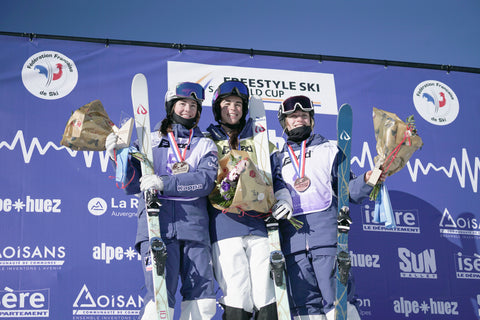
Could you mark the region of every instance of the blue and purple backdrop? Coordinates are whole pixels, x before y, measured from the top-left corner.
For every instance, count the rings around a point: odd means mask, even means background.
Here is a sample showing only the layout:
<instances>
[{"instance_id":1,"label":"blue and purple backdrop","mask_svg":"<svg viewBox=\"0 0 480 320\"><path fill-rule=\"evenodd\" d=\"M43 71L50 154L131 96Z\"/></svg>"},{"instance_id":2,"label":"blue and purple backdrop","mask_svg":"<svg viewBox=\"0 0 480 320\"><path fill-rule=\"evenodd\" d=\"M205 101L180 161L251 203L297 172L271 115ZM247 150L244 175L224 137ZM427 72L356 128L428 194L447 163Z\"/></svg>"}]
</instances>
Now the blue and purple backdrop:
<instances>
[{"instance_id":1,"label":"blue and purple backdrop","mask_svg":"<svg viewBox=\"0 0 480 320\"><path fill-rule=\"evenodd\" d=\"M144 73L148 80L152 127L165 116L164 95L168 86L180 81L193 81L204 85L207 95L200 125L203 130L214 121L211 111L211 96L217 85L225 79L239 79L247 84L253 93L261 95L267 108L270 140L281 146L284 138L275 113L279 103L289 95L306 94L315 102L315 131L331 139L336 137L336 112L342 103L351 103L354 112L353 141L351 167L357 175L372 168L377 153L372 120L372 107L396 113L402 120L414 114L418 132L424 143L400 172L387 179L397 227L391 231L372 221L374 203L369 201L351 208L354 221L349 240L362 319L480 319L480 223L479 200L480 74L395 66L304 59L203 50L181 50L170 48L21 37L0 35L0 156L2 160L0 168L0 318L74 320L135 319L143 303L144 286L140 259L133 247L135 236L137 198L125 195L116 185L113 168L104 152L82 151L75 152L60 145L66 123L73 111L97 98L101 101L111 120L118 125L133 115L130 93L131 80L136 73ZM215 319L222 318L219 308Z\"/></svg>"}]
</instances>

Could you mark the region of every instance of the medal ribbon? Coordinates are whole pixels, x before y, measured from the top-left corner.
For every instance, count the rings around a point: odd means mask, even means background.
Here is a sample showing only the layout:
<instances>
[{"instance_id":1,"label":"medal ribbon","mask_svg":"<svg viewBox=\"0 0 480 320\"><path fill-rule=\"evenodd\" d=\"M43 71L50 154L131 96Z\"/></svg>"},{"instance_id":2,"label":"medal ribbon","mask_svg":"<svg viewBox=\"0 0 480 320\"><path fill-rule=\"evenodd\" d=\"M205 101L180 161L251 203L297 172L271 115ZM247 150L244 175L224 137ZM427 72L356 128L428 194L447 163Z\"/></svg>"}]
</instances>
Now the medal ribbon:
<instances>
[{"instance_id":1,"label":"medal ribbon","mask_svg":"<svg viewBox=\"0 0 480 320\"><path fill-rule=\"evenodd\" d=\"M292 147L287 143L287 150L292 163L295 170L299 178L303 178L305 175L306 144L306 140L302 141L300 153L298 159L294 152Z\"/></svg>"},{"instance_id":2,"label":"medal ribbon","mask_svg":"<svg viewBox=\"0 0 480 320\"><path fill-rule=\"evenodd\" d=\"M171 148L177 160L177 162L182 162L185 160L186 156L187 149L191 142L193 134L193 129L189 129L189 139L182 154L175 139L173 132L168 132L168 136L171 146Z\"/></svg>"}]
</instances>

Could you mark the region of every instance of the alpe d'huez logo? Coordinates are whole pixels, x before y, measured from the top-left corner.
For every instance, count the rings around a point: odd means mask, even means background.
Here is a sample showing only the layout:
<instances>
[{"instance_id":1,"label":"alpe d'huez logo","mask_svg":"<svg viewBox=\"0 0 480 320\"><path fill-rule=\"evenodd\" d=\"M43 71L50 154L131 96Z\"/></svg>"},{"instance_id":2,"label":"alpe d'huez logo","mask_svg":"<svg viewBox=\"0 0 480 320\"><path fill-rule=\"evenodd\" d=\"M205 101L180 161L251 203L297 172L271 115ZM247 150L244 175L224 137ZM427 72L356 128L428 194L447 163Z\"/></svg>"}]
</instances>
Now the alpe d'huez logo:
<instances>
[{"instance_id":1,"label":"alpe d'huez logo","mask_svg":"<svg viewBox=\"0 0 480 320\"><path fill-rule=\"evenodd\" d=\"M427 80L417 85L413 94L413 101L416 109L421 116L427 121L436 125L447 125L455 120L459 112L459 103L455 92L445 84L439 81Z\"/></svg>"},{"instance_id":2,"label":"alpe d'huez logo","mask_svg":"<svg viewBox=\"0 0 480 320\"><path fill-rule=\"evenodd\" d=\"M73 90L77 83L78 77L78 72L74 62L66 56L58 52L52 51L43 51L35 54L28 58L22 69L22 80L25 87L30 93L39 98L49 100L58 99L67 95Z\"/></svg>"}]
</instances>

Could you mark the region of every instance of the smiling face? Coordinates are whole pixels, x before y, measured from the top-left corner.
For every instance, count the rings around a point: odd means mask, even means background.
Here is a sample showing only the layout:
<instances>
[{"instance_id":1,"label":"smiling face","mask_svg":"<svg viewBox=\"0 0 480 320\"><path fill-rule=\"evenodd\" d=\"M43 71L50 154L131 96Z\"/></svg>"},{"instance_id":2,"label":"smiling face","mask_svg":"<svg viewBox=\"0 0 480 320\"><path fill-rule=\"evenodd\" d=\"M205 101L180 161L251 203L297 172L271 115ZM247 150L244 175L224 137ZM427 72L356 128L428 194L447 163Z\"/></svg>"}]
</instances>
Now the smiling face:
<instances>
[{"instance_id":1,"label":"smiling face","mask_svg":"<svg viewBox=\"0 0 480 320\"><path fill-rule=\"evenodd\" d=\"M176 101L174 105L173 110L177 115L185 119L191 119L195 117L197 113L197 102L191 99L181 99L177 101Z\"/></svg>"},{"instance_id":2,"label":"smiling face","mask_svg":"<svg viewBox=\"0 0 480 320\"><path fill-rule=\"evenodd\" d=\"M310 118L310 114L307 112L297 109L296 111L291 114L287 115L285 119L285 125L287 130L290 131L298 127L305 126L310 126L311 124Z\"/></svg>"},{"instance_id":3,"label":"smiling face","mask_svg":"<svg viewBox=\"0 0 480 320\"><path fill-rule=\"evenodd\" d=\"M237 96L228 96L223 99L220 103L221 115L221 119L223 123L234 125L238 123L241 119L243 115L242 106L243 108L243 103L241 98Z\"/></svg>"}]
</instances>

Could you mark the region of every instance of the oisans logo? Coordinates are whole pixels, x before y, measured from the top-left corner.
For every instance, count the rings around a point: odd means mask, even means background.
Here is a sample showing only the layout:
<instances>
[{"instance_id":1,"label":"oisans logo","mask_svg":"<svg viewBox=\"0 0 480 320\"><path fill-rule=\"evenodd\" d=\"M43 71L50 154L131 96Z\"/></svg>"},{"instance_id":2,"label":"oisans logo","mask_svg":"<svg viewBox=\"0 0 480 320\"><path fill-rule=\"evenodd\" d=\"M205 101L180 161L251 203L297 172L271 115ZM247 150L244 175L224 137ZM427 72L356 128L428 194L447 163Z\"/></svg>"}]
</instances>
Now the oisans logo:
<instances>
[{"instance_id":1,"label":"oisans logo","mask_svg":"<svg viewBox=\"0 0 480 320\"><path fill-rule=\"evenodd\" d=\"M428 80L419 84L415 89L413 95L413 101L416 109L421 116L427 121L436 125L448 125L456 119L459 111L459 103L456 95L452 89L442 82L432 80Z\"/></svg>"},{"instance_id":2,"label":"oisans logo","mask_svg":"<svg viewBox=\"0 0 480 320\"><path fill-rule=\"evenodd\" d=\"M73 61L61 53L53 51L42 51L28 58L23 67L22 72L22 80L24 85L29 92L35 96L42 99L51 100L58 99L66 96L73 90L77 83L78 77L77 69Z\"/></svg>"}]
</instances>

